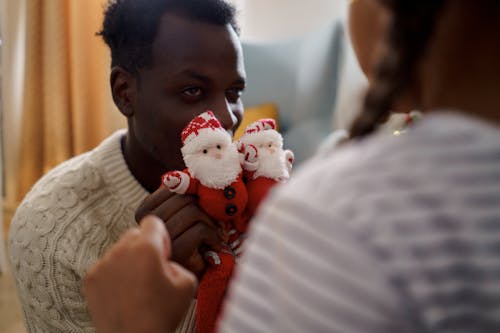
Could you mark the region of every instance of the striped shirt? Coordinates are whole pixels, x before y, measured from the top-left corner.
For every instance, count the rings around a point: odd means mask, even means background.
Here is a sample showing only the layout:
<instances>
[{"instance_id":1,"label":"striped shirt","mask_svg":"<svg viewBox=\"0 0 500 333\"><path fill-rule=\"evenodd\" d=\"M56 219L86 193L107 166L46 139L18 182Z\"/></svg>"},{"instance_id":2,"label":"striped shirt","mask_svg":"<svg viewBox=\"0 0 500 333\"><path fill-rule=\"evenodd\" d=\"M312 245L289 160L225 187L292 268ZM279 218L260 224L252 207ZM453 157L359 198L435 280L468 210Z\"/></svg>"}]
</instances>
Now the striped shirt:
<instances>
[{"instance_id":1,"label":"striped shirt","mask_svg":"<svg viewBox=\"0 0 500 333\"><path fill-rule=\"evenodd\" d=\"M437 112L429 115L404 135L397 137L382 135L348 145L323 158L317 157L298 170L291 182L275 191L254 222L220 327L222 332L446 332L500 332L500 129L464 115L453 112Z\"/></svg>"}]
</instances>

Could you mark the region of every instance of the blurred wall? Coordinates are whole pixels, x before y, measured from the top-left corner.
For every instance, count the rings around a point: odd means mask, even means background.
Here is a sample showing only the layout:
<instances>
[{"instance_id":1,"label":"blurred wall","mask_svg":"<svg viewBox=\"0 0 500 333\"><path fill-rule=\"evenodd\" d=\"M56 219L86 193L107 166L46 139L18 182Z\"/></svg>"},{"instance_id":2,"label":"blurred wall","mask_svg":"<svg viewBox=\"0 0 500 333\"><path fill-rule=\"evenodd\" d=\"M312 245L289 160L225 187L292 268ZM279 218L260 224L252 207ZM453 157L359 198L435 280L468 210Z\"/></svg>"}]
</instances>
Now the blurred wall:
<instances>
[{"instance_id":1,"label":"blurred wall","mask_svg":"<svg viewBox=\"0 0 500 333\"><path fill-rule=\"evenodd\" d=\"M240 23L242 30L242 40L266 40L285 39L303 35L337 18L345 18L348 0L310 0L306 1L302 0L232 0L240 10Z\"/></svg>"},{"instance_id":2,"label":"blurred wall","mask_svg":"<svg viewBox=\"0 0 500 333\"><path fill-rule=\"evenodd\" d=\"M336 19L346 22L349 0L231 0L236 6L239 11L239 20L242 40L259 41L269 41L299 37L308 33ZM352 49L348 38L346 38L346 44L344 48L344 54L340 76L340 83L334 118L334 128L348 128L361 106L362 99L367 85L366 79L360 69ZM347 37L347 28L345 32Z\"/></svg>"}]
</instances>

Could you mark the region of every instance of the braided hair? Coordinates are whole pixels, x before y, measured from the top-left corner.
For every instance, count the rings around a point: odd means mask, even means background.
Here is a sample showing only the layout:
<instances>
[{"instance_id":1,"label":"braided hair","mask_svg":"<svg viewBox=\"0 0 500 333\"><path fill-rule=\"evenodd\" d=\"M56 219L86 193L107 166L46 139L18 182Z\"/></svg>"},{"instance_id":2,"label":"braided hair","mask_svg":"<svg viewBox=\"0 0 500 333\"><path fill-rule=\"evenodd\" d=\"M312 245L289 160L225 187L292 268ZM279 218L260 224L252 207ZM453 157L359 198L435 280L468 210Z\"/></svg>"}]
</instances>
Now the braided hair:
<instances>
[{"instance_id":1,"label":"braided hair","mask_svg":"<svg viewBox=\"0 0 500 333\"><path fill-rule=\"evenodd\" d=\"M436 19L445 0L378 0L392 11L393 15L386 38L388 47L387 53L375 69L374 80L366 95L362 111L355 120L350 130L351 138L363 138L376 130L377 126L387 119L394 102L408 86L414 83L417 63L426 50L428 44L435 25Z\"/></svg>"}]
</instances>

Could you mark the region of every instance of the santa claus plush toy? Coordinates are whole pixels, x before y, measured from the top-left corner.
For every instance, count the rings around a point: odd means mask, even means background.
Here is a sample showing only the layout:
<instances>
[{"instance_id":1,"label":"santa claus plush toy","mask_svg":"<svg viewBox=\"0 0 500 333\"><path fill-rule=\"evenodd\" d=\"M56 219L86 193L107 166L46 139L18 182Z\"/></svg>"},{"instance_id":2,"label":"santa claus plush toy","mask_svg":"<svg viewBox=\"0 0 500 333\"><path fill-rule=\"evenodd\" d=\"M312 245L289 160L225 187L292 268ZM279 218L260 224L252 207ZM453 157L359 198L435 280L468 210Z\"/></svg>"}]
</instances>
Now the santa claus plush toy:
<instances>
[{"instance_id":1,"label":"santa claus plush toy","mask_svg":"<svg viewBox=\"0 0 500 333\"><path fill-rule=\"evenodd\" d=\"M205 258L209 264L205 273L201 279L198 287L196 323L198 333L213 332L215 328L215 324L235 262L235 249L239 244L239 234L234 228L235 224L247 224L239 221L247 205L247 194L246 187L242 180L242 172L239 153L229 134L224 129L211 111L207 111L194 118L182 132L182 138L183 146L181 150L186 167L185 171L171 171L162 176L162 182L170 191L180 194L192 194L198 196L198 204L211 218L220 223L222 228L231 236L226 247L220 252L209 251L205 253ZM246 161L251 162L251 157L247 157Z\"/></svg>"},{"instance_id":2,"label":"santa claus plush toy","mask_svg":"<svg viewBox=\"0 0 500 333\"><path fill-rule=\"evenodd\" d=\"M280 133L276 129L276 122L272 119L261 119L248 126L238 143L238 148L245 158L242 162L243 167L245 171L246 184L248 196L247 212L248 216L253 216L261 202L267 195L270 189L278 183L286 182L289 178L291 173L294 157L292 150L283 150L283 139ZM238 225L239 232L245 232L246 225Z\"/></svg>"}]
</instances>

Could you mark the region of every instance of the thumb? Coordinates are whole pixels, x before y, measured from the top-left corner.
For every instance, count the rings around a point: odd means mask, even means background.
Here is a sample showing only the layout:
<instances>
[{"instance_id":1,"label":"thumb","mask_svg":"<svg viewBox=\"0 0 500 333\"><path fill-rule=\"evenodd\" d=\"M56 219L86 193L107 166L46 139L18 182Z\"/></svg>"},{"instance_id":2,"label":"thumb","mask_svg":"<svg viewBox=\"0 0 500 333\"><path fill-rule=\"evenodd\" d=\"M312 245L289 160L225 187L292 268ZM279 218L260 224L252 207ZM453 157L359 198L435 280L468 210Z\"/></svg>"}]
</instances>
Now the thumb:
<instances>
[{"instance_id":1,"label":"thumb","mask_svg":"<svg viewBox=\"0 0 500 333\"><path fill-rule=\"evenodd\" d=\"M167 230L162 220L156 216L152 215L147 215L141 220L140 225L140 230L142 234L160 253L162 258L168 259L171 255L171 240Z\"/></svg>"}]
</instances>

